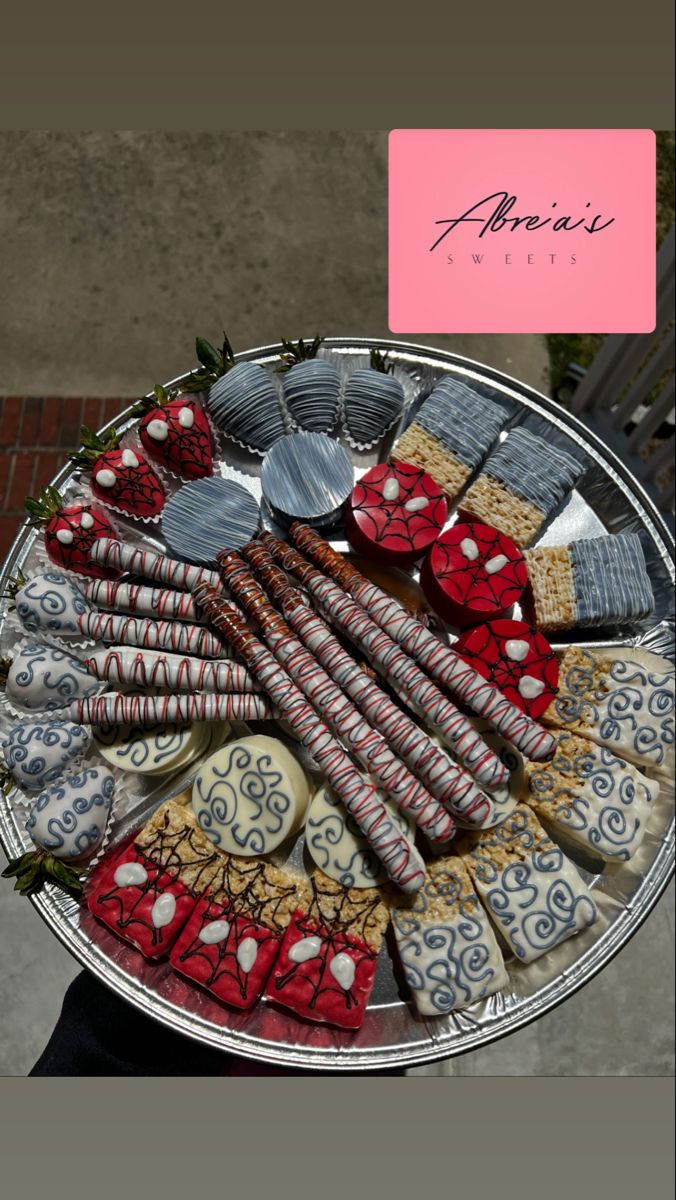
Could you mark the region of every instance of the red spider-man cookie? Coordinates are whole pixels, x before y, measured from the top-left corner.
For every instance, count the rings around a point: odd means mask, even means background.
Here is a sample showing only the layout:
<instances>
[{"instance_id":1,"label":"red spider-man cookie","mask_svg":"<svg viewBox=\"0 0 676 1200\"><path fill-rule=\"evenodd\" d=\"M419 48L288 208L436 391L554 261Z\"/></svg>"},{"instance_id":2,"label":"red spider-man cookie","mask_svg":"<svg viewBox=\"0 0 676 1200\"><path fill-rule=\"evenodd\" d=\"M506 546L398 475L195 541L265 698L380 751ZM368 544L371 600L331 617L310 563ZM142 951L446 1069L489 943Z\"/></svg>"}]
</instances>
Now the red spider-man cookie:
<instances>
[{"instance_id":1,"label":"red spider-man cookie","mask_svg":"<svg viewBox=\"0 0 676 1200\"><path fill-rule=\"evenodd\" d=\"M512 540L489 526L477 523L460 523L443 533L429 552L421 571L421 583L430 604L440 616L453 625L464 627L492 618L500 617L519 601L527 584L527 573L523 554Z\"/></svg>"},{"instance_id":2,"label":"red spider-man cookie","mask_svg":"<svg viewBox=\"0 0 676 1200\"><path fill-rule=\"evenodd\" d=\"M549 706L558 689L559 666L555 653L544 635L523 622L503 619L490 622L463 632L455 646L463 659L497 687L512 702L534 719L539 718Z\"/></svg>"},{"instance_id":3,"label":"red spider-man cookie","mask_svg":"<svg viewBox=\"0 0 676 1200\"><path fill-rule=\"evenodd\" d=\"M394 566L407 566L420 558L434 542L447 519L448 505L442 490L424 470L404 463L378 464L366 473L356 485L346 510L345 522L347 535L354 549L372 561Z\"/></svg>"}]
</instances>

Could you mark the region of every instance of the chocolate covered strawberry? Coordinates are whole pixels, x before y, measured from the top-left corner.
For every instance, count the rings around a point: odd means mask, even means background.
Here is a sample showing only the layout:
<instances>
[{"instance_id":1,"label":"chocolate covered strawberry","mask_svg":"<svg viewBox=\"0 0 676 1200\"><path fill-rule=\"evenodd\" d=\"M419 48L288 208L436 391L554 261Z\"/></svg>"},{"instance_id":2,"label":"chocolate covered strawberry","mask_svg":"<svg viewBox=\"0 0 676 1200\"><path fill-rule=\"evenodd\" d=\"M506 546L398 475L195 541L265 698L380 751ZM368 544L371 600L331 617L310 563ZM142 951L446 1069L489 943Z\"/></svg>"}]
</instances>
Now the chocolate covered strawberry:
<instances>
[{"instance_id":1,"label":"chocolate covered strawberry","mask_svg":"<svg viewBox=\"0 0 676 1200\"><path fill-rule=\"evenodd\" d=\"M199 403L186 394L171 395L159 384L154 389L155 401L143 400L133 412L143 417L139 427L139 435L142 445L151 458L183 478L192 480L211 475L213 470L213 437L207 417Z\"/></svg>"},{"instance_id":2,"label":"chocolate covered strawberry","mask_svg":"<svg viewBox=\"0 0 676 1200\"><path fill-rule=\"evenodd\" d=\"M90 468L91 474L91 485L94 495L121 511L134 517L149 518L157 516L163 509L166 498L161 482L152 468L144 458L132 448L120 448L121 433L113 433L105 441L84 425L81 431L82 449L71 458L78 466Z\"/></svg>"},{"instance_id":3,"label":"chocolate covered strawberry","mask_svg":"<svg viewBox=\"0 0 676 1200\"><path fill-rule=\"evenodd\" d=\"M45 548L50 559L60 566L80 574L96 578L113 578L119 573L114 570L101 566L91 560L91 546L97 538L116 538L117 534L104 511L90 504L64 504L58 490L51 485L42 488L37 499L28 497L24 503L32 526L44 526Z\"/></svg>"}]
</instances>

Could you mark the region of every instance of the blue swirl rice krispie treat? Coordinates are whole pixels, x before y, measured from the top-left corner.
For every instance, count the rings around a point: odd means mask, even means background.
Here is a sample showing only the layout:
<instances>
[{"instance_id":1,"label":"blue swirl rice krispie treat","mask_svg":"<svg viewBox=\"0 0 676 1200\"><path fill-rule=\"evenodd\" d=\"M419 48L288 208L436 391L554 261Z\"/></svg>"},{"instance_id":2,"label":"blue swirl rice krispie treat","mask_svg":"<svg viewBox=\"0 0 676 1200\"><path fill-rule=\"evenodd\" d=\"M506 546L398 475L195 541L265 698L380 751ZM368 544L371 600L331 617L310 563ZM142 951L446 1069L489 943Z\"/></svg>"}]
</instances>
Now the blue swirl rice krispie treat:
<instances>
[{"instance_id":1,"label":"blue swirl rice krispie treat","mask_svg":"<svg viewBox=\"0 0 676 1200\"><path fill-rule=\"evenodd\" d=\"M599 915L590 892L575 866L545 832L531 808L520 803L501 824L491 829L466 835L459 847L479 898L520 961L526 963L533 961L566 939L592 925Z\"/></svg>"},{"instance_id":2,"label":"blue swirl rice krispie treat","mask_svg":"<svg viewBox=\"0 0 676 1200\"><path fill-rule=\"evenodd\" d=\"M627 860L635 854L643 839L653 803L659 794L660 784L646 777L634 766L616 757L611 751L575 734L564 732L558 736L556 754L547 764L527 764L528 802L540 816L575 842L604 860Z\"/></svg>"},{"instance_id":3,"label":"blue swirl rice krispie treat","mask_svg":"<svg viewBox=\"0 0 676 1200\"><path fill-rule=\"evenodd\" d=\"M555 631L574 627L625 624L649 615L654 609L654 598L639 537L634 532L583 540L557 547L543 546L526 552L526 562L530 586L529 602L532 607L534 621L542 631Z\"/></svg>"},{"instance_id":4,"label":"blue swirl rice krispie treat","mask_svg":"<svg viewBox=\"0 0 676 1200\"><path fill-rule=\"evenodd\" d=\"M673 775L676 733L674 665L668 660L638 649L594 652L572 645L562 655L559 672L559 690L541 718L545 724L577 734L594 742L626 760L664 775Z\"/></svg>"},{"instance_id":5,"label":"blue swirl rice krispie treat","mask_svg":"<svg viewBox=\"0 0 676 1200\"><path fill-rule=\"evenodd\" d=\"M391 917L400 958L418 1011L423 1016L439 1016L468 1006L507 986L508 976L491 925L477 897L469 875L461 859L447 856L429 864L423 888L408 902L404 901L392 908Z\"/></svg>"},{"instance_id":6,"label":"blue swirl rice krispie treat","mask_svg":"<svg viewBox=\"0 0 676 1200\"><path fill-rule=\"evenodd\" d=\"M483 397L458 380L447 378L438 383L394 447L392 458L418 467L426 471L444 491L451 501L455 500L473 474L477 471L505 424L508 414L502 406Z\"/></svg>"},{"instance_id":7,"label":"blue swirl rice krispie treat","mask_svg":"<svg viewBox=\"0 0 676 1200\"><path fill-rule=\"evenodd\" d=\"M468 490L461 503L460 512L469 519L481 521L507 535L522 547L529 545L555 510L569 494L584 471L583 465L577 458L522 427L512 430L489 457L481 473Z\"/></svg>"}]
</instances>

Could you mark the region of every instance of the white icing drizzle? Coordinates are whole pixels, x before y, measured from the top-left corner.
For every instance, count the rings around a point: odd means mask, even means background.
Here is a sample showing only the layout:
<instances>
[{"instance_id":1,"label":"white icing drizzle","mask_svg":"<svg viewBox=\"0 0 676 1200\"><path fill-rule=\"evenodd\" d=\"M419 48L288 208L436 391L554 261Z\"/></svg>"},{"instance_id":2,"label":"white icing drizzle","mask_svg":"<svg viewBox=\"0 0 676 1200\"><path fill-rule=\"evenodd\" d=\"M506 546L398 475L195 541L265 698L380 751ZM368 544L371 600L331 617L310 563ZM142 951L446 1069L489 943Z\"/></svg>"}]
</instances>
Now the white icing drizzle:
<instances>
[{"instance_id":1,"label":"white icing drizzle","mask_svg":"<svg viewBox=\"0 0 676 1200\"><path fill-rule=\"evenodd\" d=\"M505 644L505 651L507 656L511 661L520 662L524 660L529 651L529 646L526 641L519 639L508 639Z\"/></svg>"},{"instance_id":2,"label":"white icing drizzle","mask_svg":"<svg viewBox=\"0 0 676 1200\"><path fill-rule=\"evenodd\" d=\"M151 919L155 928L161 928L167 925L173 920L176 910L176 900L173 894L169 893L164 893L157 898L151 911Z\"/></svg>"},{"instance_id":3,"label":"white icing drizzle","mask_svg":"<svg viewBox=\"0 0 676 1200\"><path fill-rule=\"evenodd\" d=\"M120 865L114 873L114 881L117 887L123 887L135 885L142 885L148 878L146 870L141 863L135 862L128 862Z\"/></svg>"},{"instance_id":4,"label":"white icing drizzle","mask_svg":"<svg viewBox=\"0 0 676 1200\"><path fill-rule=\"evenodd\" d=\"M343 990L348 991L351 987L354 981L355 973L355 963L345 952L339 952L331 961L329 967L331 973Z\"/></svg>"},{"instance_id":5,"label":"white icing drizzle","mask_svg":"<svg viewBox=\"0 0 676 1200\"><path fill-rule=\"evenodd\" d=\"M95 478L100 487L111 488L115 486L117 478L114 472L107 468L101 468L96 474Z\"/></svg>"},{"instance_id":6,"label":"white icing drizzle","mask_svg":"<svg viewBox=\"0 0 676 1200\"><path fill-rule=\"evenodd\" d=\"M94 523L94 519L91 513L85 512L81 514L80 523L81 527L85 529L89 529L93 527Z\"/></svg>"},{"instance_id":7,"label":"white icing drizzle","mask_svg":"<svg viewBox=\"0 0 676 1200\"><path fill-rule=\"evenodd\" d=\"M180 426L185 429L190 429L194 424L194 411L189 407L182 407L179 412L178 417L178 421Z\"/></svg>"},{"instance_id":8,"label":"white icing drizzle","mask_svg":"<svg viewBox=\"0 0 676 1200\"><path fill-rule=\"evenodd\" d=\"M392 501L398 499L400 492L400 486L398 480L395 478L388 478L383 485L383 497L385 500Z\"/></svg>"},{"instance_id":9,"label":"white icing drizzle","mask_svg":"<svg viewBox=\"0 0 676 1200\"><path fill-rule=\"evenodd\" d=\"M540 696L545 689L545 685L543 681L539 680L532 676L524 675L520 680L518 686L518 690L521 696L525 699L534 699Z\"/></svg>"},{"instance_id":10,"label":"white icing drizzle","mask_svg":"<svg viewBox=\"0 0 676 1200\"><path fill-rule=\"evenodd\" d=\"M463 538L460 544L460 549L464 556L471 561L473 561L477 559L479 555L479 549L477 543L472 538Z\"/></svg>"},{"instance_id":11,"label":"white icing drizzle","mask_svg":"<svg viewBox=\"0 0 676 1200\"><path fill-rule=\"evenodd\" d=\"M122 453L121 458L122 465L126 467L135 468L139 466L139 459L133 451L129 449L125 449Z\"/></svg>"},{"instance_id":12,"label":"white icing drizzle","mask_svg":"<svg viewBox=\"0 0 676 1200\"><path fill-rule=\"evenodd\" d=\"M315 935L303 938L294 944L290 949L288 953L289 960L295 963L301 963L317 957L319 953L321 945L321 939Z\"/></svg>"},{"instance_id":13,"label":"white icing drizzle","mask_svg":"<svg viewBox=\"0 0 676 1200\"><path fill-rule=\"evenodd\" d=\"M417 512L427 507L430 502L430 498L423 496L419 497L413 497L408 500L404 506L407 511L412 512Z\"/></svg>"},{"instance_id":14,"label":"white icing drizzle","mask_svg":"<svg viewBox=\"0 0 676 1200\"><path fill-rule=\"evenodd\" d=\"M237 961L242 970L247 974L250 972L256 960L258 951L258 945L255 939L251 937L247 937L242 940L237 950Z\"/></svg>"},{"instance_id":15,"label":"white icing drizzle","mask_svg":"<svg viewBox=\"0 0 676 1200\"><path fill-rule=\"evenodd\" d=\"M212 921L200 930L198 937L204 944L211 945L219 943L227 939L230 931L230 923L226 920L221 919Z\"/></svg>"},{"instance_id":16,"label":"white icing drizzle","mask_svg":"<svg viewBox=\"0 0 676 1200\"><path fill-rule=\"evenodd\" d=\"M148 424L146 428L147 432L152 439L159 442L163 442L167 439L169 430L166 421L159 419L153 419Z\"/></svg>"},{"instance_id":17,"label":"white icing drizzle","mask_svg":"<svg viewBox=\"0 0 676 1200\"><path fill-rule=\"evenodd\" d=\"M491 575L503 569L503 568L509 561L507 557L503 554L498 554L488 561L485 566L487 574Z\"/></svg>"},{"instance_id":18,"label":"white icing drizzle","mask_svg":"<svg viewBox=\"0 0 676 1200\"><path fill-rule=\"evenodd\" d=\"M56 537L61 544L68 545L72 544L74 537L73 532L69 529L64 528L57 530ZM84 518L82 523L84 526Z\"/></svg>"}]
</instances>

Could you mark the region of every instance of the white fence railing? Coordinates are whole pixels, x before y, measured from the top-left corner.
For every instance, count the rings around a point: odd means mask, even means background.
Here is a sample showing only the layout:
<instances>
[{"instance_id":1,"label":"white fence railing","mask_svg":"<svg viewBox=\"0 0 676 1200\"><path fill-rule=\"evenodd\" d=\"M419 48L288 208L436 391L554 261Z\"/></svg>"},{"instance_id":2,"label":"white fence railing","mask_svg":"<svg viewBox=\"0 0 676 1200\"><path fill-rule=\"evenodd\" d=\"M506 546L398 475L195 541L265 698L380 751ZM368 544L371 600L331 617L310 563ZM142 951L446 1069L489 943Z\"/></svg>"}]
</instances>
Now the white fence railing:
<instances>
[{"instance_id":1,"label":"white fence railing","mask_svg":"<svg viewBox=\"0 0 676 1200\"><path fill-rule=\"evenodd\" d=\"M588 424L633 470L661 509L671 513L674 508L674 477L671 469L674 459L674 268L675 258L673 226L657 254L657 318L655 332L643 335L608 335L571 399L571 410Z\"/></svg>"}]
</instances>

